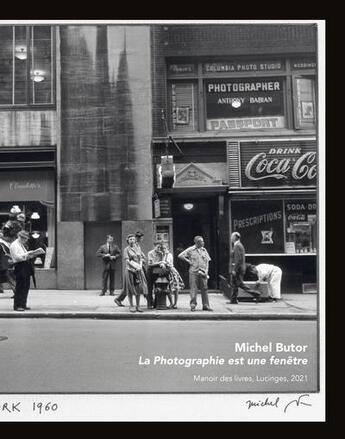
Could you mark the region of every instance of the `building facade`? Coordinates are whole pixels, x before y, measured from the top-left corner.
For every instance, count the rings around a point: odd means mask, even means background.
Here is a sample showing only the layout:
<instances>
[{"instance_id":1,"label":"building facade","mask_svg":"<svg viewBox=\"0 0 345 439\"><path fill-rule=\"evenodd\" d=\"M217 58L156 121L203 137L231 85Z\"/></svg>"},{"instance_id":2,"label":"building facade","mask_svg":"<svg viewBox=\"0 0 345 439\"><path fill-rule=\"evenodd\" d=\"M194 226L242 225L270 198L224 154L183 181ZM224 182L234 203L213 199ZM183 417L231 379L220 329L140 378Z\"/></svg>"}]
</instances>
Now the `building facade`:
<instances>
[{"instance_id":1,"label":"building facade","mask_svg":"<svg viewBox=\"0 0 345 439\"><path fill-rule=\"evenodd\" d=\"M123 249L126 235L139 229L145 233L144 252L150 250L154 239L167 239L174 254L192 243L193 235L202 234L212 259L210 266L210 288L218 288L219 274L228 276L230 260L230 234L236 230L240 232L250 263L270 262L283 268L283 292L300 291L316 283L317 249L317 127L316 28L312 25L237 24L219 25L182 24L170 25L42 25L0 25L0 224L5 221L12 206L17 205L27 215L27 226L34 239L43 240L47 248L46 257L36 261L38 288L95 289L100 287L101 261L95 257L96 250L110 232ZM120 264L116 276L116 289L122 286L122 269ZM179 267L187 283L186 267Z\"/></svg>"},{"instance_id":2,"label":"building facade","mask_svg":"<svg viewBox=\"0 0 345 439\"><path fill-rule=\"evenodd\" d=\"M217 288L219 274L227 276L229 272L230 252L230 236L233 231L240 231L250 264L268 263L280 266L283 271L283 292L297 292L316 284L317 227L317 209L316 66L316 30L314 25L231 25L175 25L157 26L152 29L153 83L153 162L155 178L155 204L163 203L163 210L155 209L155 222L158 234L165 228L173 246L185 247L191 244L193 235L202 234L212 257L210 286ZM174 184L165 183L161 173L170 173L164 160L170 155L170 166L175 169ZM171 142L167 145L165 139L167 125L169 134L181 148L179 152ZM161 108L166 115L166 127L162 122Z\"/></svg>"},{"instance_id":3,"label":"building facade","mask_svg":"<svg viewBox=\"0 0 345 439\"><path fill-rule=\"evenodd\" d=\"M150 248L152 240L152 184L150 150L151 134L151 100L150 31L149 26L109 26L101 25L79 26L68 25L54 26L0 26L0 130L1 223L6 220L11 207L16 204L26 215L30 232L44 241L48 251L44 260L35 261L38 288L91 289L100 288L101 260L96 258L97 247L105 241L107 233L112 233L117 243L123 248L126 244L125 238L128 233L140 229L145 233L145 251ZM116 273L116 288L121 286L121 263Z\"/></svg>"}]
</instances>

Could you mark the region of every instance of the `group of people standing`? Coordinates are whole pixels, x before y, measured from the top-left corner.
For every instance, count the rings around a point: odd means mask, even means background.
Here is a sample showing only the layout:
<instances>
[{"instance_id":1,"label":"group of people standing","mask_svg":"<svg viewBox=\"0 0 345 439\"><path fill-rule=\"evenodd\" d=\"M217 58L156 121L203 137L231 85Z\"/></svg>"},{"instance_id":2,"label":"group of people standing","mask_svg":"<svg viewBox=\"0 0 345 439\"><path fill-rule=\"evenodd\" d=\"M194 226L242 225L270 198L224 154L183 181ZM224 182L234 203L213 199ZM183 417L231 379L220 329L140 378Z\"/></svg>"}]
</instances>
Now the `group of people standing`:
<instances>
[{"instance_id":1,"label":"group of people standing","mask_svg":"<svg viewBox=\"0 0 345 439\"><path fill-rule=\"evenodd\" d=\"M148 309L154 309L157 300L154 287L158 277L164 276L168 281L167 296L170 303L169 309L177 309L178 294L185 286L179 272L174 266L173 256L169 250L167 242L161 241L156 241L152 250L148 252L147 258L143 252L140 244L144 234L139 231L127 236L127 247L123 250L124 272L124 279L122 292L113 300L119 306L124 306L122 302L127 296L129 301L129 311L134 312L143 312L140 306L140 296L146 297ZM204 246L204 239L197 235L194 239L194 245L181 252L177 257L189 264L190 300L191 311L195 311L197 304L197 293L200 288L202 301L202 309L206 311L212 311L209 305L207 289L207 283L210 257ZM118 246L113 244L113 237L108 234L106 243L101 246L95 254L103 259L102 290L100 295L104 295L107 290L107 283L109 278L109 289L110 295L114 295L114 284L115 260L120 257L121 252Z\"/></svg>"},{"instance_id":2,"label":"group of people standing","mask_svg":"<svg viewBox=\"0 0 345 439\"><path fill-rule=\"evenodd\" d=\"M179 293L185 286L180 274L174 265L173 256L169 250L167 242L161 241L156 241L152 250L148 252L147 258L142 250L141 244L144 234L140 231L127 236L127 245L123 252L124 270L124 278L122 291L113 301L122 308L124 299L128 297L130 312L143 312L139 302L142 295L146 298L148 310L156 307L157 298L155 294L155 283L159 277L163 276L169 281L166 293L170 304L169 308L176 309ZM269 295L272 300L280 299L280 286L282 273L280 268L269 264L260 264L256 266L246 263L245 252L239 232L235 232L231 235L232 249L231 257L232 261L231 280L232 293L229 304L238 304L238 293L240 288L252 296L255 302L260 301L261 295L259 288L251 288L243 281L246 274L257 281L256 287L262 282L267 282ZM189 267L190 308L192 312L196 310L198 292L201 292L202 311L212 311L209 302L208 292L209 266L211 259L204 245L204 240L202 236L195 236L193 245L176 254L180 261L184 261ZM106 292L109 279L109 289L110 295L115 295L115 267L116 261L121 255L121 250L113 241L113 237L108 234L106 243L100 246L96 255L103 258L102 290L100 294L102 297Z\"/></svg>"},{"instance_id":3,"label":"group of people standing","mask_svg":"<svg viewBox=\"0 0 345 439\"><path fill-rule=\"evenodd\" d=\"M140 306L141 295L147 299L147 309L155 309L157 300L155 285L158 278L163 276L167 281L167 288L165 292L170 303L169 308L176 309L179 293L185 286L180 274L174 265L174 259L168 247L168 243L163 241L156 241L152 250L148 252L147 258L142 250L141 244L144 234L140 230L133 234L129 234L126 239L127 245L123 251L124 271L122 292L113 300L119 306L124 306L122 302L128 297L130 312L144 312ZM21 212L11 212L10 217L0 231L0 293L3 292L2 285L7 283L13 291L14 304L13 308L17 311L24 311L30 308L26 305L30 286L30 278L34 276L34 259L39 255L44 253L44 249L30 250L28 243L30 235L25 230L25 215ZM229 304L238 304L238 292L240 288L252 296L254 301L259 302L261 294L258 289L250 288L244 281L245 273L257 281L257 285L261 282L267 282L269 295L272 300L280 299L280 288L282 273L281 268L268 264L260 264L256 266L246 263L244 247L240 240L241 236L237 231L231 235L232 249L232 264L231 279L232 293ZM204 240L202 236L195 236L193 245L178 253L177 257L189 266L190 309L195 312L197 305L198 290L201 294L202 310L211 311L208 294L209 264L211 259L204 245ZM116 262L121 256L121 250L114 242L113 235L107 235L106 243L100 246L96 254L103 259L102 287L101 296L105 295L109 286L109 294L115 296L115 274Z\"/></svg>"}]
</instances>

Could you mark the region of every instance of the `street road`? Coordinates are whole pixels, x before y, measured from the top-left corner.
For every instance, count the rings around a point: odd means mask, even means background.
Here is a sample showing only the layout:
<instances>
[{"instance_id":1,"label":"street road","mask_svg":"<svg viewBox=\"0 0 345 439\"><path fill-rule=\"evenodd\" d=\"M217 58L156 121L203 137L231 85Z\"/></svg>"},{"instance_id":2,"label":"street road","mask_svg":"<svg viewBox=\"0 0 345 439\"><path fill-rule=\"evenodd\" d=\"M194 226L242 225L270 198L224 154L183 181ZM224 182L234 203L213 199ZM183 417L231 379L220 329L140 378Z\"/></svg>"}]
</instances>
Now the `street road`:
<instances>
[{"instance_id":1,"label":"street road","mask_svg":"<svg viewBox=\"0 0 345 439\"><path fill-rule=\"evenodd\" d=\"M167 321L56 319L0 319L0 393L89 393L194 392L290 392L311 392L317 390L317 323L313 321ZM258 364L249 366L248 359L270 362L272 355L276 359L289 359L300 363L293 365ZM249 343L254 352L236 352L236 343ZM282 343L290 352L276 352L277 343ZM263 345L272 351L259 352ZM302 346L299 352L291 344ZM204 361L204 367L197 362ZM196 363L191 365L192 358Z\"/></svg>"}]
</instances>

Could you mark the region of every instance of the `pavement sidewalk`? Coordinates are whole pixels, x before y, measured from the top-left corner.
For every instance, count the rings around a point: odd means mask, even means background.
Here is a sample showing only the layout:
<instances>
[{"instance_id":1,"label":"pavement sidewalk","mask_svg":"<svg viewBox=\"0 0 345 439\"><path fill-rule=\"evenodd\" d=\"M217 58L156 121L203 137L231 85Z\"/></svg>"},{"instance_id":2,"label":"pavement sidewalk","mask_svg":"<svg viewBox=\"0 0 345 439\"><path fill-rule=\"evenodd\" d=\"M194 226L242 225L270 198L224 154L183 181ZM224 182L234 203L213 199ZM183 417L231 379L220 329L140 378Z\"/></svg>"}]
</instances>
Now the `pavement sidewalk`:
<instances>
[{"instance_id":1,"label":"pavement sidewalk","mask_svg":"<svg viewBox=\"0 0 345 439\"><path fill-rule=\"evenodd\" d=\"M243 320L247 319L254 320L317 320L317 294L290 294L282 295L282 299L276 302L268 302L254 303L249 301L240 303L236 305L227 304L228 300L222 293L209 293L209 299L213 312L201 311L201 297L198 295L198 305L195 312L190 312L189 299L189 293L180 293L177 310L150 310L146 308L146 300L142 298L141 303L144 313L129 313L127 298L124 302L125 307L118 307L114 302L114 297L108 295L99 297L99 291L91 290L38 290L32 289L29 294L28 305L31 309L24 312L13 311L13 305L12 292L6 289L4 294L0 294L0 318L83 318L106 319L145 319L180 320ZM121 291L115 291L116 296Z\"/></svg>"}]
</instances>

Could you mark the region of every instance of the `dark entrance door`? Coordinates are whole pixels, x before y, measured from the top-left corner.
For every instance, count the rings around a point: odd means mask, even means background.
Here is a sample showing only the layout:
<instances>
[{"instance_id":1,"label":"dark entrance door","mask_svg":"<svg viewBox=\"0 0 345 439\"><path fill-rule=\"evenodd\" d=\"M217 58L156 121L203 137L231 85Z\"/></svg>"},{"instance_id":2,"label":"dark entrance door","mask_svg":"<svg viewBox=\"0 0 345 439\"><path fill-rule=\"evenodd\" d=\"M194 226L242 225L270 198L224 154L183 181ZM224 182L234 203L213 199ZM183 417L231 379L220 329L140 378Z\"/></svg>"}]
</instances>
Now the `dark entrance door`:
<instances>
[{"instance_id":1,"label":"dark entrance door","mask_svg":"<svg viewBox=\"0 0 345 439\"><path fill-rule=\"evenodd\" d=\"M121 243L121 222L109 222L105 223L95 222L85 222L84 232L85 234L84 239L85 247L84 251L85 257L85 271L86 289L97 289L101 290L102 282L102 276L103 264L101 258L95 256L100 245L106 242L106 235L109 234L113 235L115 243L119 246L122 252ZM120 289L122 280L122 257L117 260L117 264L115 274L115 289Z\"/></svg>"},{"instance_id":2,"label":"dark entrance door","mask_svg":"<svg viewBox=\"0 0 345 439\"><path fill-rule=\"evenodd\" d=\"M176 257L177 250L181 248L185 249L193 244L193 237L200 234L204 239L205 243L205 247L209 253L212 260L210 263L209 272L210 277L209 282L209 288L217 288L218 268L218 253L217 230L217 213L218 211L217 198L193 198L187 199L176 199L172 201L173 231L173 238L175 253L175 260L176 268L182 271L182 276L188 289L189 288L188 275L188 268L183 262L181 263Z\"/></svg>"}]
</instances>

